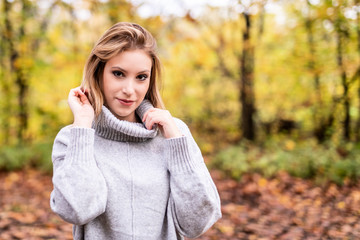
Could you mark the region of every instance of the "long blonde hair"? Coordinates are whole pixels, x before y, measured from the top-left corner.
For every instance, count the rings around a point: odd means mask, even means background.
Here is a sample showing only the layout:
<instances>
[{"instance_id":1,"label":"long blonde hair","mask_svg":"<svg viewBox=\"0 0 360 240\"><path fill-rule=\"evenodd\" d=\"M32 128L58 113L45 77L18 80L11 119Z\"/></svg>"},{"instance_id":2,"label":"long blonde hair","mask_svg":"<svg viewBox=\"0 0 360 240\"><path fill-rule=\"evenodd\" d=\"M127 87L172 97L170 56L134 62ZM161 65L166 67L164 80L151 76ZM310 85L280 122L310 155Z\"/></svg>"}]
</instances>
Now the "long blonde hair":
<instances>
[{"instance_id":1,"label":"long blonde hair","mask_svg":"<svg viewBox=\"0 0 360 240\"><path fill-rule=\"evenodd\" d=\"M99 117L104 101L104 97L102 89L103 73L106 62L113 57L124 51L138 49L144 50L149 55L152 60L152 65L149 88L145 98L149 100L156 108L165 108L159 92L158 86L161 76L161 64L156 52L156 41L152 35L145 29L139 25L134 23L119 22L105 32L95 45L85 65L81 87L88 90L88 97L95 111L95 115Z\"/></svg>"}]
</instances>

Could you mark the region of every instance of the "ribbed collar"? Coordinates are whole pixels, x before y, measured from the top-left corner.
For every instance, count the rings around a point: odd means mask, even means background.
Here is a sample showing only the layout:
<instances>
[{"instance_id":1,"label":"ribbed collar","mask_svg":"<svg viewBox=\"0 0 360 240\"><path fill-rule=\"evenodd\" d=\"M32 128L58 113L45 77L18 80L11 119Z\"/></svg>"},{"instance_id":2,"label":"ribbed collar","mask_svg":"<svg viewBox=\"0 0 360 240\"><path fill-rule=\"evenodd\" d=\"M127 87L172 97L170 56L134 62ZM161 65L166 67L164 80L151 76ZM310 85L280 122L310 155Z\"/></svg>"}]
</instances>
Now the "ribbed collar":
<instances>
[{"instance_id":1,"label":"ribbed collar","mask_svg":"<svg viewBox=\"0 0 360 240\"><path fill-rule=\"evenodd\" d=\"M93 126L97 135L110 140L125 142L142 142L155 137L157 134L157 126L151 130L146 130L144 123L140 123L130 122L122 120L117 119L106 106L102 106L102 111L96 121L94 121ZM153 108L153 106L148 100L144 100L136 110L136 114L142 119L143 116L148 109Z\"/></svg>"}]
</instances>

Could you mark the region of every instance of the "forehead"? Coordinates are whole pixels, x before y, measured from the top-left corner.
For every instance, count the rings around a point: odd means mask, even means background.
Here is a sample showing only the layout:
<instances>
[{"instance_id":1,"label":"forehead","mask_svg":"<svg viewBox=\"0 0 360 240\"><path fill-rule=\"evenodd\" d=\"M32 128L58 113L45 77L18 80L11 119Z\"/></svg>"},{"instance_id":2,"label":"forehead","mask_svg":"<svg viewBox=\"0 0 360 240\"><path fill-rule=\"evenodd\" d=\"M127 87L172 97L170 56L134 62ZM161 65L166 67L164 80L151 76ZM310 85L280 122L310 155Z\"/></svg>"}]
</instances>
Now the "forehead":
<instances>
[{"instance_id":1,"label":"forehead","mask_svg":"<svg viewBox=\"0 0 360 240\"><path fill-rule=\"evenodd\" d=\"M106 67L118 67L127 70L139 71L150 70L152 66L152 60L151 58L145 51L140 49L135 49L137 50L128 50L120 53L113 57L106 63Z\"/></svg>"}]
</instances>

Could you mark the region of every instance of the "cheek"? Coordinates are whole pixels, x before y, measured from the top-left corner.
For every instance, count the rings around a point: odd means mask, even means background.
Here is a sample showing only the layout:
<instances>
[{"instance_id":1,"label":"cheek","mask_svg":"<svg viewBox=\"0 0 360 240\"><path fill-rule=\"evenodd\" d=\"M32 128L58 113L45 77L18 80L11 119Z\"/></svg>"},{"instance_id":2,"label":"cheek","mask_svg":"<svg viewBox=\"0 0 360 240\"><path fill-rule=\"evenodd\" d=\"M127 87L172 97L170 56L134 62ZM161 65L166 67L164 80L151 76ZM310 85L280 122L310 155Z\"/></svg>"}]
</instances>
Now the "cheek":
<instances>
[{"instance_id":1,"label":"cheek","mask_svg":"<svg viewBox=\"0 0 360 240\"><path fill-rule=\"evenodd\" d=\"M101 86L104 91L107 90L109 83L109 81L107 76L104 72L103 77L101 81Z\"/></svg>"},{"instance_id":2,"label":"cheek","mask_svg":"<svg viewBox=\"0 0 360 240\"><path fill-rule=\"evenodd\" d=\"M114 77L112 74L107 74L109 75L104 74L103 81L102 80L103 85L103 89L108 92L114 91L116 89L120 87L119 84L119 83Z\"/></svg>"},{"instance_id":3,"label":"cheek","mask_svg":"<svg viewBox=\"0 0 360 240\"><path fill-rule=\"evenodd\" d=\"M104 77L102 83L102 91L105 99L109 98L114 90L114 85L111 80L111 77L110 79L105 76Z\"/></svg>"},{"instance_id":4,"label":"cheek","mask_svg":"<svg viewBox=\"0 0 360 240\"><path fill-rule=\"evenodd\" d=\"M150 84L148 82L146 85L145 83L142 90L142 94L145 95L146 95L147 91L148 92Z\"/></svg>"}]
</instances>

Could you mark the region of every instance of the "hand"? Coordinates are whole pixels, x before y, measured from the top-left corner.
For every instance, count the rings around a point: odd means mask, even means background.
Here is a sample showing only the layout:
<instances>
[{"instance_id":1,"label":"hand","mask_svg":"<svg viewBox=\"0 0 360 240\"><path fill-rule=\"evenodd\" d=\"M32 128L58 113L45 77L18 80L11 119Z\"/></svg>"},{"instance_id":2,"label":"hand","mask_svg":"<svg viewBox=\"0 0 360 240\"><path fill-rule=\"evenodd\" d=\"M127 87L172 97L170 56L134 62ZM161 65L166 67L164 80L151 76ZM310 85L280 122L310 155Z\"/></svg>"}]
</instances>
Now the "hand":
<instances>
[{"instance_id":1,"label":"hand","mask_svg":"<svg viewBox=\"0 0 360 240\"><path fill-rule=\"evenodd\" d=\"M145 113L143 118L142 121L145 122L145 125L147 129L151 129L155 125L153 124L158 124L161 132L164 137L168 139L168 138L172 138L181 137L182 135L175 122L169 111L160 109L158 108L151 108Z\"/></svg>"},{"instance_id":2,"label":"hand","mask_svg":"<svg viewBox=\"0 0 360 240\"><path fill-rule=\"evenodd\" d=\"M71 89L69 93L68 99L68 103L72 112L74 116L74 121L73 126L84 127L92 128L91 127L92 123L94 119L95 113L94 115L94 110L88 99L86 95L87 91L85 89L84 93L80 88L81 87L76 87L78 88Z\"/></svg>"}]
</instances>

